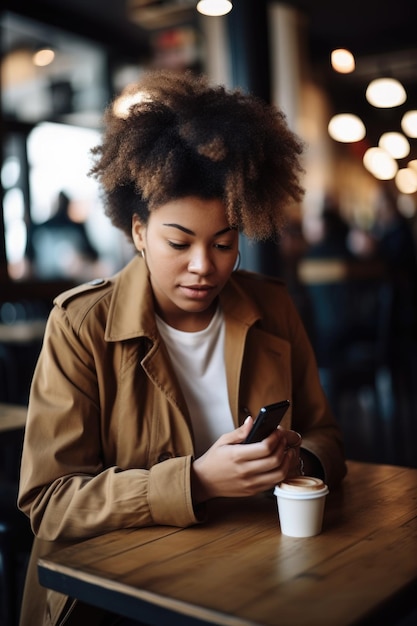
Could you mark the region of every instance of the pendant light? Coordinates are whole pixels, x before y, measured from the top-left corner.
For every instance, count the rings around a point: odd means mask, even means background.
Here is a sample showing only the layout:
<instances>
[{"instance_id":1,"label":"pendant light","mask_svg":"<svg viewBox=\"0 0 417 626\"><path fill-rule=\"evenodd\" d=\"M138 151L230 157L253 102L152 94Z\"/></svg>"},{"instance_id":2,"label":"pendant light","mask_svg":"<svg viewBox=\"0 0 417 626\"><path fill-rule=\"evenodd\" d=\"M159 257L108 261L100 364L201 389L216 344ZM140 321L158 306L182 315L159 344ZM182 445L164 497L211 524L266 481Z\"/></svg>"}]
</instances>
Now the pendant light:
<instances>
[{"instance_id":1,"label":"pendant light","mask_svg":"<svg viewBox=\"0 0 417 626\"><path fill-rule=\"evenodd\" d=\"M404 133L408 136L412 138L417 138L417 110L410 110L405 113L402 118L401 123L401 127Z\"/></svg>"},{"instance_id":2,"label":"pendant light","mask_svg":"<svg viewBox=\"0 0 417 626\"><path fill-rule=\"evenodd\" d=\"M32 58L33 64L38 67L44 67L51 64L55 58L55 53L51 46L42 46L35 51Z\"/></svg>"},{"instance_id":3,"label":"pendant light","mask_svg":"<svg viewBox=\"0 0 417 626\"><path fill-rule=\"evenodd\" d=\"M408 167L407 168L403 168L398 171L395 177L395 182L397 187L402 193L407 194L414 194L417 190L417 173L413 170Z\"/></svg>"},{"instance_id":4,"label":"pendant light","mask_svg":"<svg viewBox=\"0 0 417 626\"><path fill-rule=\"evenodd\" d=\"M363 158L363 162L366 169L378 179L383 180L389 180L394 178L398 170L398 165L391 155L383 149L378 147L372 147L366 151Z\"/></svg>"},{"instance_id":5,"label":"pendant light","mask_svg":"<svg viewBox=\"0 0 417 626\"><path fill-rule=\"evenodd\" d=\"M197 11L204 15L209 16L221 16L225 15L231 11L232 7L232 2L228 0L200 0L197 4Z\"/></svg>"},{"instance_id":6,"label":"pendant light","mask_svg":"<svg viewBox=\"0 0 417 626\"><path fill-rule=\"evenodd\" d=\"M329 135L335 140L341 142L348 143L360 141L365 137L366 131L365 127L361 119L355 115L346 113L333 116L329 123L328 128Z\"/></svg>"},{"instance_id":7,"label":"pendant light","mask_svg":"<svg viewBox=\"0 0 417 626\"><path fill-rule=\"evenodd\" d=\"M410 145L408 141L404 135L400 133L396 132L384 132L381 136L378 143L379 147L385 149L392 157L396 159L400 159L404 158L408 156L410 152Z\"/></svg>"},{"instance_id":8,"label":"pendant light","mask_svg":"<svg viewBox=\"0 0 417 626\"><path fill-rule=\"evenodd\" d=\"M399 106L405 102L407 97L405 90L401 83L397 80L393 78L379 78L370 82L366 91L366 98L371 105L380 108L389 108Z\"/></svg>"},{"instance_id":9,"label":"pendant light","mask_svg":"<svg viewBox=\"0 0 417 626\"><path fill-rule=\"evenodd\" d=\"M333 69L338 72L344 74L353 72L355 68L355 60L353 54L349 50L342 48L332 50L331 55L331 64Z\"/></svg>"}]
</instances>

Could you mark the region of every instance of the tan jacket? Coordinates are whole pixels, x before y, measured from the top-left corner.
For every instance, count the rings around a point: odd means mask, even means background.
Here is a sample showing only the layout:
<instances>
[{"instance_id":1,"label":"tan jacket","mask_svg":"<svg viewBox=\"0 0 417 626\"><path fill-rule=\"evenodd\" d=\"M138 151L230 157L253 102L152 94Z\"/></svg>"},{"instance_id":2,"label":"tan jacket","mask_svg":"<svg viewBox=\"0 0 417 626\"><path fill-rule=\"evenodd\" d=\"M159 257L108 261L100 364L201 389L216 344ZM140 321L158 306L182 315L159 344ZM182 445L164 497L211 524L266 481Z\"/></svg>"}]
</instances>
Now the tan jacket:
<instances>
[{"instance_id":1,"label":"tan jacket","mask_svg":"<svg viewBox=\"0 0 417 626\"><path fill-rule=\"evenodd\" d=\"M193 453L193 437L189 414L166 350L156 328L152 295L145 264L138 256L114 278L90 283L60 295L56 300L47 325L44 344L35 372L31 392L22 461L19 506L29 516L36 536L34 553L44 554L64 542L75 541L117 529L158 524L184 526L198 523L191 498L190 469ZM339 430L331 414L320 386L313 352L296 310L282 282L239 271L233 275L221 294L221 302L226 324L225 357L230 406L236 427L249 415L255 415L262 405L285 399L291 399L291 407L282 425L302 432L303 446L319 458L330 486L340 481L346 472ZM46 624L53 624L64 600L53 592L49 593L48 609L51 617L34 621L35 611L44 610L45 593L40 591L30 568L21 624Z\"/></svg>"}]
</instances>

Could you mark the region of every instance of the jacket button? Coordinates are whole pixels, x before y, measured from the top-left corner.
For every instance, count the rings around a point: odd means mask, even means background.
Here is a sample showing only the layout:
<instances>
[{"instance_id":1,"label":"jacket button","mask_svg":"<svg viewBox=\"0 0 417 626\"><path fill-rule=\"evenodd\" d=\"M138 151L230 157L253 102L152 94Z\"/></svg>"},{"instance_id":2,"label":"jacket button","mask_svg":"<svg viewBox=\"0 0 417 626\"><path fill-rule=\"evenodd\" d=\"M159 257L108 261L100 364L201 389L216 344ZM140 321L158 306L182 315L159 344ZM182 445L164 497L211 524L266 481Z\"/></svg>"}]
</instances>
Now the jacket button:
<instances>
[{"instance_id":1,"label":"jacket button","mask_svg":"<svg viewBox=\"0 0 417 626\"><path fill-rule=\"evenodd\" d=\"M93 286L97 286L101 285L105 283L105 279L101 278L97 278L90 281L89 280L89 285Z\"/></svg>"},{"instance_id":2,"label":"jacket button","mask_svg":"<svg viewBox=\"0 0 417 626\"><path fill-rule=\"evenodd\" d=\"M170 452L169 451L165 451L160 454L158 458L158 462L162 462L167 460L171 458L173 458L174 455Z\"/></svg>"}]
</instances>

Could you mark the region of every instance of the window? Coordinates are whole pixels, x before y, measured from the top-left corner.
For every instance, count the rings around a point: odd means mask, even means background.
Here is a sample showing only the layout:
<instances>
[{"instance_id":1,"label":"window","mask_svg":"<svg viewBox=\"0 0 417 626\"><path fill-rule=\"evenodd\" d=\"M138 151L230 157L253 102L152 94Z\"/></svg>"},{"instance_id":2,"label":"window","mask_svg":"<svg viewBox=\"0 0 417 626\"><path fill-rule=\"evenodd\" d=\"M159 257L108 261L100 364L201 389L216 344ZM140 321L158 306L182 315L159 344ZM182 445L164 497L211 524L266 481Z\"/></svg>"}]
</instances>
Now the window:
<instances>
[{"instance_id":1,"label":"window","mask_svg":"<svg viewBox=\"0 0 417 626\"><path fill-rule=\"evenodd\" d=\"M134 252L122 234L114 228L104 214L96 181L87 175L91 166L90 149L100 141L100 119L108 99L107 82L107 56L101 46L47 25L7 12L0 19L3 46L1 104L5 132L1 178L3 190L3 222L7 273L12 280L33 279L43 280L68 279L78 282L116 272ZM49 50L46 63L34 60L40 50Z\"/></svg>"}]
</instances>

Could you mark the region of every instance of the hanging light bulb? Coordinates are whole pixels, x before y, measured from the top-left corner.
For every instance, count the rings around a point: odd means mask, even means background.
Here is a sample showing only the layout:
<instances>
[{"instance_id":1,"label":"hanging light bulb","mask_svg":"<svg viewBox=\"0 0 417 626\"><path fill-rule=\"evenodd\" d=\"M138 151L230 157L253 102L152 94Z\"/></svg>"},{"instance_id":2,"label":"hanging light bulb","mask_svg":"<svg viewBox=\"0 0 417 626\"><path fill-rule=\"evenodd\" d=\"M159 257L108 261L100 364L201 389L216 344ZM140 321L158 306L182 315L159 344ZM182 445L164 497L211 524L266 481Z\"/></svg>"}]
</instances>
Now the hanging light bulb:
<instances>
[{"instance_id":1,"label":"hanging light bulb","mask_svg":"<svg viewBox=\"0 0 417 626\"><path fill-rule=\"evenodd\" d=\"M407 96L404 88L398 80L391 78L380 78L372 81L369 84L366 91L366 98L371 105L380 108L389 108L401 105L406 101Z\"/></svg>"},{"instance_id":2,"label":"hanging light bulb","mask_svg":"<svg viewBox=\"0 0 417 626\"><path fill-rule=\"evenodd\" d=\"M359 141L365 137L366 131L365 127L360 118L352 114L345 113L347 114L340 114L333 116L329 123L328 130L330 136L337 141L347 143L355 142Z\"/></svg>"},{"instance_id":3,"label":"hanging light bulb","mask_svg":"<svg viewBox=\"0 0 417 626\"><path fill-rule=\"evenodd\" d=\"M52 63L55 57L55 53L52 48L48 47L42 47L33 54L32 60L34 65L40 67L44 67Z\"/></svg>"},{"instance_id":4,"label":"hanging light bulb","mask_svg":"<svg viewBox=\"0 0 417 626\"><path fill-rule=\"evenodd\" d=\"M383 149L378 147L369 148L365 153L362 161L367 170L377 178L381 180L389 180L394 178L398 170L398 166L396 162L389 153L388 153Z\"/></svg>"},{"instance_id":5,"label":"hanging light bulb","mask_svg":"<svg viewBox=\"0 0 417 626\"><path fill-rule=\"evenodd\" d=\"M415 193L417 190L417 173L410 168L408 166L407 168L403 168L398 171L395 177L395 182L397 187L402 193L409 194Z\"/></svg>"},{"instance_id":6,"label":"hanging light bulb","mask_svg":"<svg viewBox=\"0 0 417 626\"><path fill-rule=\"evenodd\" d=\"M405 136L400 133L396 132L387 132L382 134L380 138L378 143L379 147L385 149L393 158L397 159L401 159L406 157L410 152L410 145L408 141Z\"/></svg>"},{"instance_id":7,"label":"hanging light bulb","mask_svg":"<svg viewBox=\"0 0 417 626\"><path fill-rule=\"evenodd\" d=\"M341 49L336 49L331 52L331 64L334 70L340 73L350 73L354 71L355 67L355 60L353 55L350 51L346 49L340 48Z\"/></svg>"},{"instance_id":8,"label":"hanging light bulb","mask_svg":"<svg viewBox=\"0 0 417 626\"><path fill-rule=\"evenodd\" d=\"M405 113L402 118L401 123L401 127L405 134L412 138L417 138L417 110L410 110Z\"/></svg>"},{"instance_id":9,"label":"hanging light bulb","mask_svg":"<svg viewBox=\"0 0 417 626\"><path fill-rule=\"evenodd\" d=\"M197 4L197 11L204 15L209 16L220 16L225 15L231 11L232 7L232 2L228 0L200 0Z\"/></svg>"}]
</instances>

